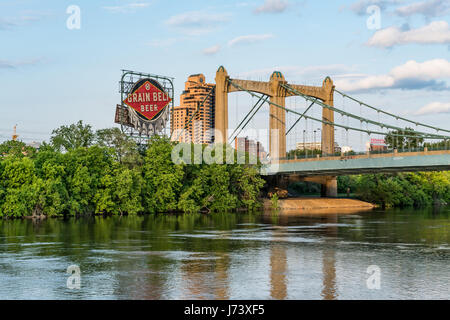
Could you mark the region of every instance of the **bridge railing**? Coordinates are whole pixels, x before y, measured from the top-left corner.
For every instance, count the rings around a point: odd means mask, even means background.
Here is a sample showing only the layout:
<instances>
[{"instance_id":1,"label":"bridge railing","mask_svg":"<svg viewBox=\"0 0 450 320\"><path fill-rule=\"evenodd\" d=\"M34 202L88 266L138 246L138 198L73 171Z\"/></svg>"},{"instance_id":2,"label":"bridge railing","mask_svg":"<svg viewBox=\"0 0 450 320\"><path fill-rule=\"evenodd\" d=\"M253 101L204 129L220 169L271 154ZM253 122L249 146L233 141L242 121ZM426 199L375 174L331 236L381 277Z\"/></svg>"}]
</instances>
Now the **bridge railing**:
<instances>
[{"instance_id":1,"label":"bridge railing","mask_svg":"<svg viewBox=\"0 0 450 320\"><path fill-rule=\"evenodd\" d=\"M395 149L390 148L388 149L373 150L360 152L351 151L349 152L337 152L333 154L324 155L319 152L310 151L304 154L299 154L292 151L286 154L286 157L281 157L273 160L296 160L313 159L317 159L337 157L342 157L361 156L366 155L368 156L373 155L392 154L392 155L404 153L412 153L419 152L423 153L429 151L437 151L450 150L450 143L445 145L436 145L415 147Z\"/></svg>"}]
</instances>

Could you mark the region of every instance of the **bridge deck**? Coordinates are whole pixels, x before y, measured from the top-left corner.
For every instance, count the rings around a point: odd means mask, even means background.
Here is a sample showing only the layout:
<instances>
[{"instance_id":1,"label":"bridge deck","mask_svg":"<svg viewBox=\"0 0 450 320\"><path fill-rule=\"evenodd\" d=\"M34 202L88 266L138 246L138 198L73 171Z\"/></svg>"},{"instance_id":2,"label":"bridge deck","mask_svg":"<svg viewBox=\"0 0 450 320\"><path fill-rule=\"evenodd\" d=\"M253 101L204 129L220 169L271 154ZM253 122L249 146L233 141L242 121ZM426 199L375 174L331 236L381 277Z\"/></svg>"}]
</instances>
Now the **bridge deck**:
<instances>
[{"instance_id":1,"label":"bridge deck","mask_svg":"<svg viewBox=\"0 0 450 320\"><path fill-rule=\"evenodd\" d=\"M441 150L437 151L373 154L337 157L325 157L305 159L278 160L278 163L273 163L263 166L261 170L261 175L294 174L298 174L303 176L326 175L339 175L369 173L403 172L422 171L437 171L450 170L450 150Z\"/></svg>"}]
</instances>

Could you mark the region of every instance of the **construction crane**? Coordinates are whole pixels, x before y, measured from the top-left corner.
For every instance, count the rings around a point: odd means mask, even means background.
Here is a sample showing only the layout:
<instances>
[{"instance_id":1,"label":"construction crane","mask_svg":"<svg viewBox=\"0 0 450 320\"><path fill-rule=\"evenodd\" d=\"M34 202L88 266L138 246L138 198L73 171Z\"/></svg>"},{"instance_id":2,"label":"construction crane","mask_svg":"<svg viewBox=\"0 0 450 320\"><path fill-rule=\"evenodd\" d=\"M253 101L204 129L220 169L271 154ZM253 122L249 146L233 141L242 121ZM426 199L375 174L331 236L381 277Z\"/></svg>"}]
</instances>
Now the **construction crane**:
<instances>
[{"instance_id":1,"label":"construction crane","mask_svg":"<svg viewBox=\"0 0 450 320\"><path fill-rule=\"evenodd\" d=\"M17 123L14 127L13 135L12 136L12 140L15 141L17 140L18 136L16 131Z\"/></svg>"}]
</instances>

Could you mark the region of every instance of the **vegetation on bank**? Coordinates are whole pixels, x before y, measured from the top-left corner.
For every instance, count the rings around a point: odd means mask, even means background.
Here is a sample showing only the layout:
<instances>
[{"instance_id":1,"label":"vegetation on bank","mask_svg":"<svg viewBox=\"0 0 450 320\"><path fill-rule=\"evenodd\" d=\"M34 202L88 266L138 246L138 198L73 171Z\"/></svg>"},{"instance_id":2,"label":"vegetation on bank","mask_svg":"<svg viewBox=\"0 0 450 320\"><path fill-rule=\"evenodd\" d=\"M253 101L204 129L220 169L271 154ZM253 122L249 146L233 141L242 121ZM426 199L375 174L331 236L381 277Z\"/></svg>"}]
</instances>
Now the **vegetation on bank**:
<instances>
[{"instance_id":1,"label":"vegetation on bank","mask_svg":"<svg viewBox=\"0 0 450 320\"><path fill-rule=\"evenodd\" d=\"M154 137L144 146L139 146L117 128L105 129L94 132L89 125L84 125L81 121L76 124L55 129L49 143L45 143L37 150L18 141L6 141L0 145L0 217L51 216L106 214L115 215L166 212L201 212L234 211L240 209L254 210L260 206L259 195L265 183L259 174L259 167L255 165L231 164L177 164L172 161L172 153L175 143L164 137ZM422 207L430 205L450 203L450 171L386 174L375 174L338 177L338 192L342 194L350 193L359 199L386 207ZM320 194L320 185L300 181L290 186L291 193L295 195ZM191 160L199 156L192 153L194 145L190 145ZM278 207L278 199L272 198L272 206ZM410 145L414 141L402 141ZM233 150L235 162L238 156Z\"/></svg>"},{"instance_id":2,"label":"vegetation on bank","mask_svg":"<svg viewBox=\"0 0 450 320\"><path fill-rule=\"evenodd\" d=\"M433 205L443 205L450 204L450 171L443 172L426 172L404 173L380 174L370 174L338 177L338 194L346 195L350 194L354 197L384 207L423 207ZM425 142L415 130L407 127L404 131L391 131L385 138L385 142L389 150L413 150L426 147L430 150L449 148L448 141L439 141L431 143ZM290 186L291 193L298 195L319 195L322 187L318 184L306 182L297 182ZM306 151L302 150L290 151L288 156L292 158L296 155L299 157L305 156ZM321 150L313 150L314 155L321 154Z\"/></svg>"},{"instance_id":3,"label":"vegetation on bank","mask_svg":"<svg viewBox=\"0 0 450 320\"><path fill-rule=\"evenodd\" d=\"M426 172L406 173L384 174L370 174L338 177L338 193L346 193L348 188L359 199L385 207L423 207L433 205L443 205L450 204L450 171L442 172Z\"/></svg>"},{"instance_id":4,"label":"vegetation on bank","mask_svg":"<svg viewBox=\"0 0 450 320\"><path fill-rule=\"evenodd\" d=\"M253 210L259 206L258 196L265 181L259 176L258 167L239 164L202 164L194 165L176 164L172 162L171 155L174 144L166 137L153 137L145 148L139 147L116 128L93 131L89 125L84 125L81 121L76 124L55 129L49 143L44 143L38 151L18 141L7 141L0 145L0 217L20 217L36 215L56 216L71 215L116 214L115 215L182 211L180 212L201 212L230 211L243 208Z\"/></svg>"},{"instance_id":5,"label":"vegetation on bank","mask_svg":"<svg viewBox=\"0 0 450 320\"><path fill-rule=\"evenodd\" d=\"M346 176L340 176L337 178L338 182L338 194L344 197L348 196L364 201L378 205L383 208L396 207L402 208L407 207L424 207L434 205L446 205L450 204L450 171L442 172L425 172L405 173L383 174L370 174ZM307 182L297 182L289 186L290 193L296 196L304 195L313 196L318 196L321 192L321 187L319 184Z\"/></svg>"}]
</instances>

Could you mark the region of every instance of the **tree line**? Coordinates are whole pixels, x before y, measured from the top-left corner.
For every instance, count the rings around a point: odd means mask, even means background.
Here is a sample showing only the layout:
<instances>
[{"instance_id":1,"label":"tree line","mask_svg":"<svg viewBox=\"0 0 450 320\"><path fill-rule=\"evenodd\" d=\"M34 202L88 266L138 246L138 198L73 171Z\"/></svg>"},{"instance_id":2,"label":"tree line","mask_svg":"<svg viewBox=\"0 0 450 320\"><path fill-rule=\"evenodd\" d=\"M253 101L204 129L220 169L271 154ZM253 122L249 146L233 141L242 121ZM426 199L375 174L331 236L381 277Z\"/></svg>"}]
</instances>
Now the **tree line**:
<instances>
[{"instance_id":1,"label":"tree line","mask_svg":"<svg viewBox=\"0 0 450 320\"><path fill-rule=\"evenodd\" d=\"M259 176L259 167L240 164L187 165L172 163L171 154L174 143L166 137L155 136L144 146L139 146L117 128L102 129L94 132L92 127L79 122L68 126L63 126L53 131L49 143L43 143L38 150L27 146L21 141L6 141L0 145L0 216L5 217L88 215L100 214L115 215L168 212L206 212L229 211L240 209L253 210L259 207L258 197L265 181Z\"/></svg>"},{"instance_id":2,"label":"tree line","mask_svg":"<svg viewBox=\"0 0 450 320\"><path fill-rule=\"evenodd\" d=\"M338 193L346 193L348 189L358 198L364 201L376 204L384 208L389 207L424 207L433 205L437 205L441 206L450 204L450 171L444 171L442 172L424 172L404 173L382 174L370 174L338 177Z\"/></svg>"}]
</instances>

